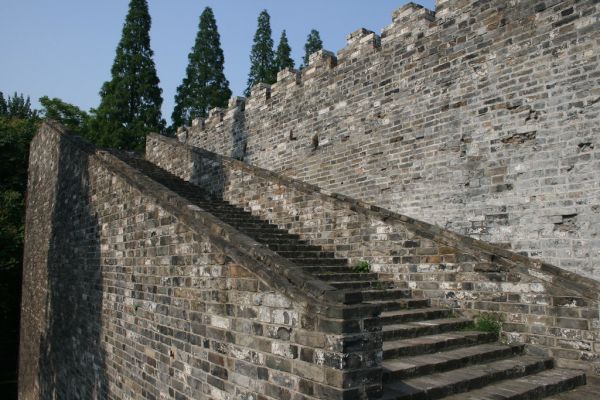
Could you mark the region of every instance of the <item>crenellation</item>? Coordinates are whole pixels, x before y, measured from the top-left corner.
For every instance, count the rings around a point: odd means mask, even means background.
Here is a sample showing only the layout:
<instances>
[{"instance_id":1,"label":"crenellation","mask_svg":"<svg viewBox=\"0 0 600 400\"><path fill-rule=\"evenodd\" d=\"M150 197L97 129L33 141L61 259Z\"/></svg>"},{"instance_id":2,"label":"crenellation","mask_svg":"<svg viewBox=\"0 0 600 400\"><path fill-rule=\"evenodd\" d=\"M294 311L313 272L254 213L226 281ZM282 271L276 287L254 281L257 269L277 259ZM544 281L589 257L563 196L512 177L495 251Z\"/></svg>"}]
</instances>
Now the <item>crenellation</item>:
<instances>
[{"instance_id":1,"label":"crenellation","mask_svg":"<svg viewBox=\"0 0 600 400\"><path fill-rule=\"evenodd\" d=\"M333 52L326 50L320 50L310 55L308 66L301 71L301 79L303 84L313 83L316 78L330 74L332 69L334 69L337 65L337 58Z\"/></svg>"},{"instance_id":2,"label":"crenellation","mask_svg":"<svg viewBox=\"0 0 600 400\"><path fill-rule=\"evenodd\" d=\"M270 99L271 95L271 85L262 82L256 84L252 86L251 91L251 96L247 99L246 108L249 109L261 106L268 100Z\"/></svg>"},{"instance_id":3,"label":"crenellation","mask_svg":"<svg viewBox=\"0 0 600 400\"><path fill-rule=\"evenodd\" d=\"M207 129L222 122L225 114L225 110L224 109L219 107L215 107L215 108L210 109L208 113L208 116L205 121L204 126L205 124L205 129Z\"/></svg>"},{"instance_id":4,"label":"crenellation","mask_svg":"<svg viewBox=\"0 0 600 400\"><path fill-rule=\"evenodd\" d=\"M241 96L234 96L229 99L228 104L228 110L237 109L243 110L246 102L246 98Z\"/></svg>"},{"instance_id":5,"label":"crenellation","mask_svg":"<svg viewBox=\"0 0 600 400\"><path fill-rule=\"evenodd\" d=\"M446 20L450 19L463 11L463 9L469 7L474 0L436 0L436 8L435 12L437 17L441 19Z\"/></svg>"},{"instance_id":6,"label":"crenellation","mask_svg":"<svg viewBox=\"0 0 600 400\"><path fill-rule=\"evenodd\" d=\"M404 41L408 37L413 37L428 36L434 33L434 29L436 26L435 12L414 3L410 3L393 12L392 23L382 30L382 38L387 42L393 41L396 42Z\"/></svg>"},{"instance_id":7,"label":"crenellation","mask_svg":"<svg viewBox=\"0 0 600 400\"><path fill-rule=\"evenodd\" d=\"M347 46L337 52L337 59L340 64L347 62L347 61L363 57L368 57L371 53L380 49L381 45L381 40L380 36L371 31L364 28L361 28L347 36Z\"/></svg>"},{"instance_id":8,"label":"crenellation","mask_svg":"<svg viewBox=\"0 0 600 400\"><path fill-rule=\"evenodd\" d=\"M286 94L291 91L295 87L301 85L301 75L299 71L291 68L287 68L278 72L277 77L277 82L271 85L271 92L272 96L278 96Z\"/></svg>"},{"instance_id":9,"label":"crenellation","mask_svg":"<svg viewBox=\"0 0 600 400\"><path fill-rule=\"evenodd\" d=\"M192 121L191 127L193 128L204 129L204 119L200 118L193 118Z\"/></svg>"},{"instance_id":10,"label":"crenellation","mask_svg":"<svg viewBox=\"0 0 600 400\"><path fill-rule=\"evenodd\" d=\"M431 22L435 21L435 17L436 13L418 4L411 2L401 7L392 13L392 21L395 23L405 23L419 20L423 19Z\"/></svg>"}]
</instances>

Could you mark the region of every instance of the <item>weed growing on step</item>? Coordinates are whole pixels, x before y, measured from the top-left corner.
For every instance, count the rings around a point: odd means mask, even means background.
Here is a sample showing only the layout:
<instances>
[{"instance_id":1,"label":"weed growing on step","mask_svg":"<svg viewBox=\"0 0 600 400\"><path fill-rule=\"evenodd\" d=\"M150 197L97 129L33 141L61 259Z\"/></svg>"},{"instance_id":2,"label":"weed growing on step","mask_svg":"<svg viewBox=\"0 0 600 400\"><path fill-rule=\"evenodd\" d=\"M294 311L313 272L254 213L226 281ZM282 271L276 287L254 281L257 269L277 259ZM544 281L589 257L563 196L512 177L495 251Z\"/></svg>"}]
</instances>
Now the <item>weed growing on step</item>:
<instances>
[{"instance_id":1,"label":"weed growing on step","mask_svg":"<svg viewBox=\"0 0 600 400\"><path fill-rule=\"evenodd\" d=\"M496 334L500 333L502 326L502 319L499 314L491 313L483 313L476 317L474 322L465 328L467 330L472 330L486 332L491 332Z\"/></svg>"},{"instance_id":2,"label":"weed growing on step","mask_svg":"<svg viewBox=\"0 0 600 400\"><path fill-rule=\"evenodd\" d=\"M370 272L371 267L369 262L365 260L361 260L355 265L353 269L355 272L362 273L366 273Z\"/></svg>"}]
</instances>

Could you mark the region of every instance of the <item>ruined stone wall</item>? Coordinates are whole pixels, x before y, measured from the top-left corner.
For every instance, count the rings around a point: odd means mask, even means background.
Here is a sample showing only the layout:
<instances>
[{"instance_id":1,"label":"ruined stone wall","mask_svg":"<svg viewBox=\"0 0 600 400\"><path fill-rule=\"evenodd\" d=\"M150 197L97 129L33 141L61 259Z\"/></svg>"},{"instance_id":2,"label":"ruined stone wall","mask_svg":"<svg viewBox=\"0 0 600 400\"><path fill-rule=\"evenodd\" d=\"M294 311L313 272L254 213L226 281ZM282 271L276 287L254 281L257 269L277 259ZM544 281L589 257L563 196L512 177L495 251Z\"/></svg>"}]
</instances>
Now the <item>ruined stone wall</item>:
<instances>
[{"instance_id":1,"label":"ruined stone wall","mask_svg":"<svg viewBox=\"0 0 600 400\"><path fill-rule=\"evenodd\" d=\"M393 22L379 36L363 29L349 36L348 45L336 55L324 51L313 55L309 66L300 73L281 71L276 84L256 86L247 102L234 98L227 110L213 110L207 121L199 121L180 136L191 144L311 183L328 191L339 192L472 237L509 246L512 250L547 261L564 269L600 279L600 142L600 4L592 0L505 1L439 0L436 13L409 4L394 13Z\"/></svg>"},{"instance_id":2,"label":"ruined stone wall","mask_svg":"<svg viewBox=\"0 0 600 400\"><path fill-rule=\"evenodd\" d=\"M307 276L295 276L274 253L263 250L257 244L107 153L99 152L84 142L65 134L55 125L45 124L32 142L28 192L19 383L19 399L119 398L236 399L324 399L362 398L367 390L381 388L381 369L377 355L381 350L381 339L374 324L363 323L362 319L371 319L378 313L373 307L336 305L310 295L314 291ZM328 287L321 282L317 293L325 293Z\"/></svg>"},{"instance_id":3,"label":"ruined stone wall","mask_svg":"<svg viewBox=\"0 0 600 400\"><path fill-rule=\"evenodd\" d=\"M179 143L172 139L155 135L147 137L146 156L148 160L234 204L245 208L261 218L299 235L304 239L335 253L336 257L348 258L353 265L362 260L370 261L372 269L409 285L415 297L431 298L433 305L453 307L470 316L485 312L492 312L503 319L503 334L507 341L531 344L531 348L555 357L559 365L570 368L583 368L600 375L600 332L599 299L600 286L598 282L461 235L339 195L333 196L315 186L294 180L232 159Z\"/></svg>"}]
</instances>

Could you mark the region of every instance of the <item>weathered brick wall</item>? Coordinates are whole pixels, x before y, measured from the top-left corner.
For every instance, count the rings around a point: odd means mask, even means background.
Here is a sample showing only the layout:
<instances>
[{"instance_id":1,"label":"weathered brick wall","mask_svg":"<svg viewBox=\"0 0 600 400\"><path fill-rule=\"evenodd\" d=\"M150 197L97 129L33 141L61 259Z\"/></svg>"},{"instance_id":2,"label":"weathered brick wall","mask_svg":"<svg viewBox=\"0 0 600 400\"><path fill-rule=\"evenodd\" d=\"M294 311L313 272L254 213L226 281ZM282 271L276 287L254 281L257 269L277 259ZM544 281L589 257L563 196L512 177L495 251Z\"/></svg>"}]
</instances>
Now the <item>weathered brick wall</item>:
<instances>
[{"instance_id":1,"label":"weathered brick wall","mask_svg":"<svg viewBox=\"0 0 600 400\"><path fill-rule=\"evenodd\" d=\"M503 319L503 334L507 340L532 344L533 348L555 357L559 365L587 369L600 374L600 318L598 305L600 284L596 281L459 234L338 195L332 196L315 186L284 177L268 171L160 136L147 137L146 158L158 165L259 216L335 253L337 257L349 258L352 263L368 259L374 271L392 275L397 280L408 283L415 296L431 298L434 304L454 307L469 315L492 311Z\"/></svg>"},{"instance_id":2,"label":"weathered brick wall","mask_svg":"<svg viewBox=\"0 0 600 400\"><path fill-rule=\"evenodd\" d=\"M275 84L257 86L245 105L235 98L227 110L214 110L206 123L201 121L181 135L187 142L274 171L423 220L475 238L509 245L518 252L541 259L565 269L600 279L600 173L600 19L600 4L593 0L505 1L439 0L436 14L410 4L394 12L393 23L384 29L380 37L362 29L350 35L348 46L338 52L337 57L324 51L313 56L310 65L299 74L284 70Z\"/></svg>"},{"instance_id":3,"label":"weathered brick wall","mask_svg":"<svg viewBox=\"0 0 600 400\"><path fill-rule=\"evenodd\" d=\"M285 399L359 398L381 386L380 354L381 346L380 327L374 324L377 308L338 304L323 298L331 288L289 268L284 260L130 167L112 155L98 151L78 139L63 134L58 126L45 124L32 142L28 195L19 388L20 399L72 398Z\"/></svg>"}]
</instances>

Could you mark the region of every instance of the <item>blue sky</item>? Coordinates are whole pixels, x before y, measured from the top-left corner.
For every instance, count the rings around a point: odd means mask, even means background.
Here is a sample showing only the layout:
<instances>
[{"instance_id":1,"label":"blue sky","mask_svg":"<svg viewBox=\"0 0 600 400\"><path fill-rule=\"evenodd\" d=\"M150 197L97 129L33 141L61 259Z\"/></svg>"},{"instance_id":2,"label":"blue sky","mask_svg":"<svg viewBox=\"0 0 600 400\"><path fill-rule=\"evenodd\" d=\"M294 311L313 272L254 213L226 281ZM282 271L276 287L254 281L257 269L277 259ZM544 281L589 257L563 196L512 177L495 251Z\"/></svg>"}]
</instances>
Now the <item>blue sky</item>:
<instances>
[{"instance_id":1,"label":"blue sky","mask_svg":"<svg viewBox=\"0 0 600 400\"><path fill-rule=\"evenodd\" d=\"M0 91L10 95L15 91L29 95L37 106L37 99L42 96L58 97L86 110L99 104L98 92L103 82L110 78L110 70L128 6L128 0L87 1L83 0L0 0ZM307 33L313 28L320 31L325 48L335 52L344 46L346 35L362 27L378 32L390 23L392 12L408 1L360 0L304 0L300 2L277 0L230 0L210 1L188 0L148 0L152 20L151 43L164 97L163 115L169 122L176 88L183 78L187 62L187 57L196 36L199 16L206 5L212 7L216 17L225 56L225 72L234 95L241 95L245 87L249 66L249 55L258 15L263 8L270 13L274 40L276 45L282 30L286 29L296 64L301 60ZM434 0L416 1L432 10L434 6Z\"/></svg>"}]
</instances>

